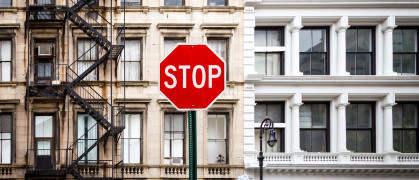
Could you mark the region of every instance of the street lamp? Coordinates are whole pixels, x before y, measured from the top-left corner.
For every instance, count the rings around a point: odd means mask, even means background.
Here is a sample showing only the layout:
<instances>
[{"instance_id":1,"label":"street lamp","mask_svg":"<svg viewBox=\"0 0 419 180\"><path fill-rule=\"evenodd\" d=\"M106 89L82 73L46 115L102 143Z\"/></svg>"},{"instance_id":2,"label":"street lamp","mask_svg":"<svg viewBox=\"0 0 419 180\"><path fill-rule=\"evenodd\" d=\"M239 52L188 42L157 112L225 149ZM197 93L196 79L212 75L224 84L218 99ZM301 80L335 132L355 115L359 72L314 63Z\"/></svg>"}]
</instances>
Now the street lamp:
<instances>
[{"instance_id":1,"label":"street lamp","mask_svg":"<svg viewBox=\"0 0 419 180\"><path fill-rule=\"evenodd\" d=\"M263 161L264 157L263 156L262 145L262 141L264 132L270 130L269 137L267 141L267 144L271 147L275 146L277 141L276 137L275 136L274 122L267 116L265 116L265 118L262 122L260 128L260 137L259 135L260 143L260 150L258 158L259 162L260 170L260 180L263 180Z\"/></svg>"}]
</instances>

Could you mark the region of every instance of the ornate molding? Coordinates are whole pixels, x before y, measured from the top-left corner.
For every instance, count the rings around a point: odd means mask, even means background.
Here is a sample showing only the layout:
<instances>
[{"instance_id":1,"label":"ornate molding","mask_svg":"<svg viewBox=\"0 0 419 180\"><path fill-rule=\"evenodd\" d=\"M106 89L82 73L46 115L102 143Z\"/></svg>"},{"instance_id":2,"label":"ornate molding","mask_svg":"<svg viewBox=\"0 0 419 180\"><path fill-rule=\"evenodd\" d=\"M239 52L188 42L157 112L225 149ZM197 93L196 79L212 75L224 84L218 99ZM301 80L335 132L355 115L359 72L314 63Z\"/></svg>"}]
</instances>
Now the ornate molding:
<instances>
[{"instance_id":1,"label":"ornate molding","mask_svg":"<svg viewBox=\"0 0 419 180\"><path fill-rule=\"evenodd\" d=\"M341 26L336 28L336 31L337 33L344 32L351 26L347 25L349 26Z\"/></svg>"}]
</instances>

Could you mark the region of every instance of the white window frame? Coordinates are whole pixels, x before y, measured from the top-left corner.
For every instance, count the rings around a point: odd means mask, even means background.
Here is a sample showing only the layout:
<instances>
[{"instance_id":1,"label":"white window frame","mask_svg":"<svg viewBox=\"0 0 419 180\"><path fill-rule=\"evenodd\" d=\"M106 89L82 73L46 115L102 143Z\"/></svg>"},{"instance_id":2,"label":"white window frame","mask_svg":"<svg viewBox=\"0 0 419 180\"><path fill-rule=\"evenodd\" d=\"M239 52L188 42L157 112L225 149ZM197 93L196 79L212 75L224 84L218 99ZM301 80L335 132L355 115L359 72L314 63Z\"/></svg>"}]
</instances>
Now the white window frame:
<instances>
[{"instance_id":1,"label":"white window frame","mask_svg":"<svg viewBox=\"0 0 419 180\"><path fill-rule=\"evenodd\" d=\"M285 33L283 32L284 33L280 33L279 36L282 36L282 40L284 45L276 46L256 46L256 41L254 41L254 60L256 57L256 53L278 53L280 58L278 63L282 63L279 68L280 69L280 73L277 75L269 75L267 74L267 70L265 67L265 71L264 75L267 76L277 76L285 74L285 65L284 55L286 50L285 45ZM285 31L285 27L281 26L271 26L273 27L265 26L256 26L255 29L255 33L257 29L269 30L270 29L278 28L278 30L280 30ZM256 63L254 69L256 73ZM284 68L281 69L281 67L284 67Z\"/></svg>"}]
</instances>

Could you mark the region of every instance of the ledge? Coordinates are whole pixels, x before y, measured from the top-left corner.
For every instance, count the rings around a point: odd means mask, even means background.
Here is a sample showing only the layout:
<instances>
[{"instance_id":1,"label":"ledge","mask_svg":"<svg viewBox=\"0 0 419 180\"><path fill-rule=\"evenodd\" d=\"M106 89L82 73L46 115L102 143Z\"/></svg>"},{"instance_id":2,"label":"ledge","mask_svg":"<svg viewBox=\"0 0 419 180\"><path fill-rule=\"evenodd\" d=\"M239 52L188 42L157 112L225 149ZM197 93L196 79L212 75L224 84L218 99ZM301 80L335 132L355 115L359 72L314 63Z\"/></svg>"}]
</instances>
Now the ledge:
<instances>
[{"instance_id":1,"label":"ledge","mask_svg":"<svg viewBox=\"0 0 419 180\"><path fill-rule=\"evenodd\" d=\"M203 29L235 29L237 28L239 24L235 23L234 24L222 23L204 23L199 26Z\"/></svg>"},{"instance_id":2,"label":"ledge","mask_svg":"<svg viewBox=\"0 0 419 180\"><path fill-rule=\"evenodd\" d=\"M0 99L0 104L19 104L20 103L20 99L2 99L1 101Z\"/></svg>"},{"instance_id":3,"label":"ledge","mask_svg":"<svg viewBox=\"0 0 419 180\"><path fill-rule=\"evenodd\" d=\"M126 98L125 101L125 103L150 103L152 99L150 98ZM122 98L117 98L113 101L116 103L124 103L124 99Z\"/></svg>"},{"instance_id":4,"label":"ledge","mask_svg":"<svg viewBox=\"0 0 419 180\"><path fill-rule=\"evenodd\" d=\"M185 12L189 14L190 12L191 14L192 8L191 6L160 6L159 9L160 13L169 12Z\"/></svg>"},{"instance_id":5,"label":"ledge","mask_svg":"<svg viewBox=\"0 0 419 180\"><path fill-rule=\"evenodd\" d=\"M203 9L203 13L205 14L209 12L230 12L228 13L232 14L237 10L244 10L244 7L228 6L205 6L201 9Z\"/></svg>"},{"instance_id":6,"label":"ledge","mask_svg":"<svg viewBox=\"0 0 419 180\"><path fill-rule=\"evenodd\" d=\"M145 14L147 14L149 11L149 6L125 6L125 11L128 12L141 12ZM124 9L124 6L117 6L116 9L117 13L123 13Z\"/></svg>"},{"instance_id":7,"label":"ledge","mask_svg":"<svg viewBox=\"0 0 419 180\"><path fill-rule=\"evenodd\" d=\"M165 28L168 29L190 29L194 27L195 23L158 23L156 27L159 29Z\"/></svg>"},{"instance_id":8,"label":"ledge","mask_svg":"<svg viewBox=\"0 0 419 180\"><path fill-rule=\"evenodd\" d=\"M3 24L4 23L0 24L0 29L18 29L20 28L20 24L18 23L7 23Z\"/></svg>"},{"instance_id":9,"label":"ledge","mask_svg":"<svg viewBox=\"0 0 419 180\"><path fill-rule=\"evenodd\" d=\"M107 24L105 23L91 23L90 25L95 28L100 28L107 27ZM72 28L77 28L79 27L74 24L72 22L70 26Z\"/></svg>"},{"instance_id":10,"label":"ledge","mask_svg":"<svg viewBox=\"0 0 419 180\"><path fill-rule=\"evenodd\" d=\"M218 99L213 103L216 104L235 104L241 99ZM166 99L159 99L158 98L157 103L171 103Z\"/></svg>"},{"instance_id":11,"label":"ledge","mask_svg":"<svg viewBox=\"0 0 419 180\"><path fill-rule=\"evenodd\" d=\"M4 82L0 82L0 87L15 87L19 84L18 83L17 81L6 81ZM27 85L25 84L24 84L25 86Z\"/></svg>"},{"instance_id":12,"label":"ledge","mask_svg":"<svg viewBox=\"0 0 419 180\"><path fill-rule=\"evenodd\" d=\"M8 12L17 13L18 9L17 7L0 7L0 12Z\"/></svg>"},{"instance_id":13,"label":"ledge","mask_svg":"<svg viewBox=\"0 0 419 180\"><path fill-rule=\"evenodd\" d=\"M150 82L148 81L125 81L125 85L124 85L124 81L119 81L115 83L117 84L115 85L119 86L135 86L146 87L150 85Z\"/></svg>"},{"instance_id":14,"label":"ledge","mask_svg":"<svg viewBox=\"0 0 419 180\"><path fill-rule=\"evenodd\" d=\"M126 23L125 26L126 29L149 29L151 25L151 23ZM115 27L118 28L123 28L124 26L124 24L122 23L115 23Z\"/></svg>"},{"instance_id":15,"label":"ledge","mask_svg":"<svg viewBox=\"0 0 419 180\"><path fill-rule=\"evenodd\" d=\"M335 84L333 85L340 84L373 84L390 85L399 84L397 85L406 84L411 85L415 84L419 84L419 76L377 76L373 75L363 76L329 76L331 75L317 76L268 76L261 74L251 74L247 76L245 83L264 84L327 84Z\"/></svg>"}]
</instances>

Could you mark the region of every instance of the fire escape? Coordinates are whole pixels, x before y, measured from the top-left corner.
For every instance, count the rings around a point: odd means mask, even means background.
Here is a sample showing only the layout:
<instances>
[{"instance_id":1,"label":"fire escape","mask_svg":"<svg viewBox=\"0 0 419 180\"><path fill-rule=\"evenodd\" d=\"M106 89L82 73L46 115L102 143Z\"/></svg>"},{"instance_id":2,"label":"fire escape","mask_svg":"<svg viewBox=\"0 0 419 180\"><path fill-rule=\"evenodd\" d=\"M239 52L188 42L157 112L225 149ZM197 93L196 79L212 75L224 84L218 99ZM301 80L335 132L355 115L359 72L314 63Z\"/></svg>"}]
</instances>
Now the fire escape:
<instances>
[{"instance_id":1,"label":"fire escape","mask_svg":"<svg viewBox=\"0 0 419 180\"><path fill-rule=\"evenodd\" d=\"M31 97L39 97L52 96L61 97L68 107L71 103L81 109L95 124L86 125L84 132L73 136L73 140L66 139L70 142L65 149L54 148L46 149L40 149L39 145L35 148L34 141L28 146L27 161L27 170L26 177L65 177L69 174L76 179L123 179L121 171L123 163L122 147L118 142L125 127L124 116L124 106L112 106L112 95L109 102L91 85L93 76L97 78L99 67L106 71L107 60L118 62L122 51L124 47L123 42L112 44L112 34L113 24L106 19L103 14L97 11L98 0L68 0L66 5L60 6L56 5L54 0L27 0L27 33L29 45L28 51L29 59L27 75L27 85L26 106L29 106ZM60 64L54 57L55 45L48 46L48 42L32 42L30 31L31 27L38 23L46 24L53 23L62 26L63 31L71 31L65 28L66 23L71 24L72 28L81 30L88 37L85 41L90 45L81 53L78 49L77 57L65 64ZM100 174L84 176L81 172L82 166L87 166L93 164L103 164L103 169L109 169ZM88 156L94 151L99 157L98 147L103 144L103 150L110 148L112 153L101 159L97 158L93 160ZM118 30L116 40L123 34L123 30ZM49 49L52 53L42 57ZM74 132L68 124L67 131ZM68 122L73 118L67 113ZM111 148L105 144L110 143ZM76 123L71 127L77 127Z\"/></svg>"}]
</instances>

